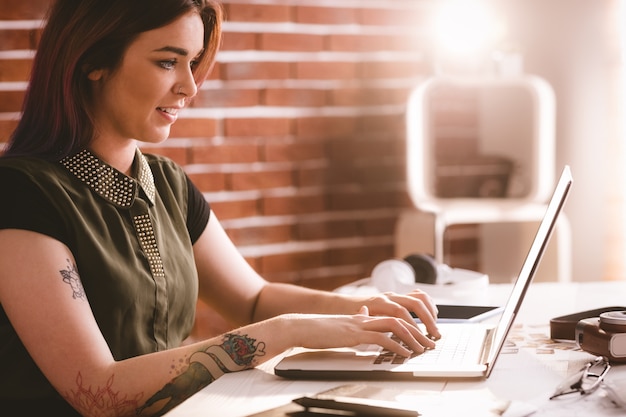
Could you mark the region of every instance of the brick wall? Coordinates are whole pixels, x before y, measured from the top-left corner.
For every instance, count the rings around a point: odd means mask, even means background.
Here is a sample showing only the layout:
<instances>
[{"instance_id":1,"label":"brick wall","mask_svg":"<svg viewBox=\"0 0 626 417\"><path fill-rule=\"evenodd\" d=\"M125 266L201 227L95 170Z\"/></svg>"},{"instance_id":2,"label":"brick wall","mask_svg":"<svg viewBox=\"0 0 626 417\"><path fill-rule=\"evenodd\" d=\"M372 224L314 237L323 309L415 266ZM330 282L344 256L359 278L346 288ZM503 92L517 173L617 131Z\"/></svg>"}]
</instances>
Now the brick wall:
<instances>
[{"instance_id":1,"label":"brick wall","mask_svg":"<svg viewBox=\"0 0 626 417\"><path fill-rule=\"evenodd\" d=\"M424 51L427 39L420 24L426 18L431 2L418 0L224 0L226 19L223 44L214 72L172 130L171 138L162 145L145 147L144 151L168 155L182 165L200 188L245 258L267 279L328 289L368 275L374 264L393 255L393 232L399 210L411 206L405 189L404 134L404 109L409 90L430 73ZM6 140L16 123L41 22L50 0L3 0L0 4L0 143ZM461 254L476 248L471 238L454 241L454 252ZM457 266L475 267L471 263Z\"/></svg>"}]
</instances>

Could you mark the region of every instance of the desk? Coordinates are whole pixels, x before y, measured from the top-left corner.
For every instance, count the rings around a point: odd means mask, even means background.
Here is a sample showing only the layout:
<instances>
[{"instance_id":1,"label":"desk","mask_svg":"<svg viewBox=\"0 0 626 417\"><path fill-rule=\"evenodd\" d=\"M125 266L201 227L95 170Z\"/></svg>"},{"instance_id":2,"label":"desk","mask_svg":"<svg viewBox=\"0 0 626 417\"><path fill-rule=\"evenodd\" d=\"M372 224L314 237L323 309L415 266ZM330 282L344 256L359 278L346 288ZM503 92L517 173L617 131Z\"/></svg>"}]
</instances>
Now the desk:
<instances>
[{"instance_id":1,"label":"desk","mask_svg":"<svg viewBox=\"0 0 626 417\"><path fill-rule=\"evenodd\" d=\"M427 381L367 381L368 384L382 387L429 391L437 393L488 388L496 397L540 408L532 417L547 417L577 414L556 409L545 401L567 374L579 369L592 356L580 351L555 349L551 352L534 347L531 339L546 339L549 334L549 318L595 308L626 304L626 282L615 282L561 283L533 283L530 288L509 338L520 338L515 341L518 348L501 354L490 377L485 380L459 381ZM274 376L272 370L280 358L276 358L252 370L225 375L196 394L169 413L167 417L186 416L242 417L289 403L292 399L305 394L311 394L335 387L350 381L293 381ZM501 304L506 298L512 286L506 284L489 285L488 296L489 302ZM626 410L596 409L591 413L577 404L575 408L585 415L626 415ZM626 378L626 366L613 366L607 378ZM587 401L576 395L571 401Z\"/></svg>"}]
</instances>

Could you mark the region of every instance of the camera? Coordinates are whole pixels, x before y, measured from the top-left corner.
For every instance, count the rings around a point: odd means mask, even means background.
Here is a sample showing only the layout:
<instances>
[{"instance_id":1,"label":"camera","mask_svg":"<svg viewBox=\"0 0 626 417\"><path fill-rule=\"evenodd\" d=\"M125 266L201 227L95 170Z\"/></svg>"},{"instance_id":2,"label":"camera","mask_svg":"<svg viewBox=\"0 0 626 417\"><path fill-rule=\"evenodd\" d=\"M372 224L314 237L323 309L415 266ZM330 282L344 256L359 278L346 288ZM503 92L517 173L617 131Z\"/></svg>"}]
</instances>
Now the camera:
<instances>
[{"instance_id":1,"label":"camera","mask_svg":"<svg viewBox=\"0 0 626 417\"><path fill-rule=\"evenodd\" d=\"M626 311L613 311L603 313L598 317L589 318L581 320L577 323L575 331L575 340L578 346L586 352L605 357L611 362L622 362L626 363Z\"/></svg>"}]
</instances>

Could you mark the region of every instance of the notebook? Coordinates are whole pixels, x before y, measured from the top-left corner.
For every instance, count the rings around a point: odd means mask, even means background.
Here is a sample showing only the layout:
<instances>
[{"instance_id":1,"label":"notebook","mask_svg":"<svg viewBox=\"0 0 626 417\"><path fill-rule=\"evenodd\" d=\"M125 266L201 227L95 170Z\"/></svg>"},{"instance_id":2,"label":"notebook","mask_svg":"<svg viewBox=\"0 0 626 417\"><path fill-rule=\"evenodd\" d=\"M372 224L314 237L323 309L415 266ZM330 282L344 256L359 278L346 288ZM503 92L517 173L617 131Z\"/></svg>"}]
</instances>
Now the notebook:
<instances>
[{"instance_id":1,"label":"notebook","mask_svg":"<svg viewBox=\"0 0 626 417\"><path fill-rule=\"evenodd\" d=\"M437 347L411 358L396 358L376 345L362 345L350 348L326 349L315 350L297 349L285 356L274 368L275 374L282 377L296 379L403 379L431 377L438 378L485 378L489 377L531 282L535 274L568 195L573 181L569 166L565 166L511 292L499 318L493 323L446 323L438 324L442 337L437 343Z\"/></svg>"}]
</instances>

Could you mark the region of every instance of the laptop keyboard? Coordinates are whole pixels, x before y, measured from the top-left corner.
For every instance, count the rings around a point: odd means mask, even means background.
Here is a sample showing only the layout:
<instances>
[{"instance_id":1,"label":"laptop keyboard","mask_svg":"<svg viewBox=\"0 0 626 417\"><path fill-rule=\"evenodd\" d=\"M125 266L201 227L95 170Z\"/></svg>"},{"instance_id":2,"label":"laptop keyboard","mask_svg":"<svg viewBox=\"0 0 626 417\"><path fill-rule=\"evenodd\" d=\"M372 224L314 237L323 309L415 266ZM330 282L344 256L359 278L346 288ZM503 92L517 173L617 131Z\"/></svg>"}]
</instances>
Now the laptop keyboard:
<instances>
[{"instance_id":1,"label":"laptop keyboard","mask_svg":"<svg viewBox=\"0 0 626 417\"><path fill-rule=\"evenodd\" d=\"M409 358L401 356L387 350L383 350L374 360L374 364L402 364L409 360L413 363L434 363L457 364L462 363L467 360L471 360L475 361L479 356L481 352L485 334L481 332L477 332L473 325L468 326L458 325L453 329L448 329L436 343L436 348L427 350L421 354L415 353ZM392 339L398 342L401 342L395 335L391 335Z\"/></svg>"}]
</instances>

